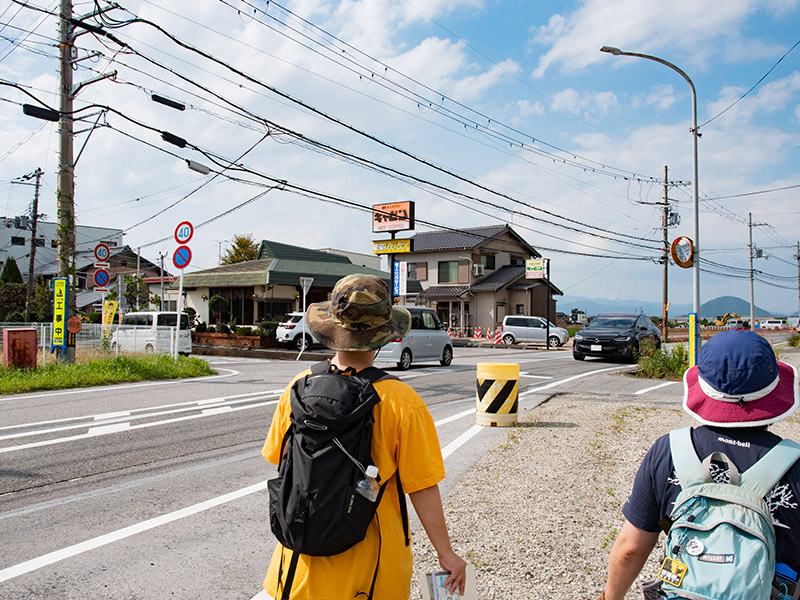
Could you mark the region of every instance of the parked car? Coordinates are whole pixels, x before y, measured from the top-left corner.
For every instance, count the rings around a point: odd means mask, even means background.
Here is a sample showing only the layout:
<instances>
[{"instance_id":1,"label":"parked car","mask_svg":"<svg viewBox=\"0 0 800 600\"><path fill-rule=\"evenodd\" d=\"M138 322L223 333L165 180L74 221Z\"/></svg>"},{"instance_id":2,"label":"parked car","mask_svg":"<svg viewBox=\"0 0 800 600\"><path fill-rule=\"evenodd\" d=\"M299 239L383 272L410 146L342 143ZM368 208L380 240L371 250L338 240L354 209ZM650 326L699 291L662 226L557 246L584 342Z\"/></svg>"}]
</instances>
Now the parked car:
<instances>
[{"instance_id":1,"label":"parked car","mask_svg":"<svg viewBox=\"0 0 800 600\"><path fill-rule=\"evenodd\" d=\"M519 342L538 342L544 344L547 333L547 320L541 317L533 316L514 315L505 317L503 321L502 340L507 345ZM548 343L549 347L556 347L564 345L570 337L567 330L550 323Z\"/></svg>"},{"instance_id":2,"label":"parked car","mask_svg":"<svg viewBox=\"0 0 800 600\"><path fill-rule=\"evenodd\" d=\"M279 343L291 345L297 350L306 349L315 344L320 344L320 343L305 323L305 316L303 312L292 312L285 315L284 320L276 327L276 338ZM305 326L305 339L303 338L304 324Z\"/></svg>"},{"instance_id":3,"label":"parked car","mask_svg":"<svg viewBox=\"0 0 800 600\"><path fill-rule=\"evenodd\" d=\"M729 319L726 323L727 329L743 330L750 329L750 325L749 320L743 319Z\"/></svg>"},{"instance_id":4,"label":"parked car","mask_svg":"<svg viewBox=\"0 0 800 600\"><path fill-rule=\"evenodd\" d=\"M764 319L760 324L761 329L781 329L788 328L788 324L786 319Z\"/></svg>"},{"instance_id":5,"label":"parked car","mask_svg":"<svg viewBox=\"0 0 800 600\"><path fill-rule=\"evenodd\" d=\"M402 370L408 369L413 362L439 361L442 366L449 366L453 358L453 347L451 339L436 313L429 308L410 306L404 306L411 314L411 329L405 337L395 340L380 348L375 357L375 362L393 362Z\"/></svg>"},{"instance_id":6,"label":"parked car","mask_svg":"<svg viewBox=\"0 0 800 600\"><path fill-rule=\"evenodd\" d=\"M636 359L643 344L649 342L659 348L661 344L661 335L658 329L647 316L640 314L607 313L598 315L582 330L575 334L573 342L573 357L577 360L582 360L587 356L594 356L623 359L632 361Z\"/></svg>"},{"instance_id":7,"label":"parked car","mask_svg":"<svg viewBox=\"0 0 800 600\"><path fill-rule=\"evenodd\" d=\"M168 354L173 351L177 321L177 312L145 311L125 314L122 323L111 335L110 342L112 350L120 349L124 351ZM192 350L191 333L189 327L189 317L187 313L181 313L180 329L177 349L179 354L188 355Z\"/></svg>"}]
</instances>

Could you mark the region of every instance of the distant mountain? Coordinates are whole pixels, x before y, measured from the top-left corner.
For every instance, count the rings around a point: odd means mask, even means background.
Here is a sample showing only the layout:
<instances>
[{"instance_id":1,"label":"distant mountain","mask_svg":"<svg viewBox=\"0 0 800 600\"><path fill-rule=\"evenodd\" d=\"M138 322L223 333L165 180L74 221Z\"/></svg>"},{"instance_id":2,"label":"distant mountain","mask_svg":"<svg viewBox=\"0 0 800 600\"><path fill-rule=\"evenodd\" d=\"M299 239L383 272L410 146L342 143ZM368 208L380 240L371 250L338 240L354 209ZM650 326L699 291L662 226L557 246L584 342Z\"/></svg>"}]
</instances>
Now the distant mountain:
<instances>
[{"instance_id":1,"label":"distant mountain","mask_svg":"<svg viewBox=\"0 0 800 600\"><path fill-rule=\"evenodd\" d=\"M581 309L590 316L605 312L626 312L637 313L642 312L650 316L662 316L663 308L660 302L636 300L627 300L591 299L586 297L565 295L557 298L557 311L569 314L573 308ZM712 318L730 312L734 312L748 318L750 312L750 306L749 302L733 296L724 296L701 304L700 315L704 318ZM685 316L694 308L691 303L677 304L672 302L669 309L670 317ZM754 313L758 316L767 316L783 317L787 315L775 314L756 305Z\"/></svg>"}]
</instances>

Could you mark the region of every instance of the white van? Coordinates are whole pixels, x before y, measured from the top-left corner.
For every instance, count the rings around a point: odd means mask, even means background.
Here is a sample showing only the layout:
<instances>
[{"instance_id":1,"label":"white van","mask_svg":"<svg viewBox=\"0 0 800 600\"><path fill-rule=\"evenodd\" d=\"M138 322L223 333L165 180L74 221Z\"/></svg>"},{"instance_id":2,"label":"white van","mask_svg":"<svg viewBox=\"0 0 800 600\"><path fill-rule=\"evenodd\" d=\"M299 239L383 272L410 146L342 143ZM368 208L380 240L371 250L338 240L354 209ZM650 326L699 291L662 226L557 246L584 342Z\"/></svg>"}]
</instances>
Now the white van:
<instances>
[{"instance_id":1,"label":"white van","mask_svg":"<svg viewBox=\"0 0 800 600\"><path fill-rule=\"evenodd\" d=\"M150 312L137 312L129 313L123 317L123 322L111 336L110 341L112 350L116 350L118 345L120 350L131 352L137 352L169 354L173 353L177 319L177 312L167 312L154 311ZM191 334L189 328L188 314L182 312L181 317L178 347L178 354L187 355L192 351Z\"/></svg>"},{"instance_id":2,"label":"white van","mask_svg":"<svg viewBox=\"0 0 800 600\"><path fill-rule=\"evenodd\" d=\"M786 319L766 319L761 321L760 325L761 329L781 329L788 328L788 324Z\"/></svg>"}]
</instances>

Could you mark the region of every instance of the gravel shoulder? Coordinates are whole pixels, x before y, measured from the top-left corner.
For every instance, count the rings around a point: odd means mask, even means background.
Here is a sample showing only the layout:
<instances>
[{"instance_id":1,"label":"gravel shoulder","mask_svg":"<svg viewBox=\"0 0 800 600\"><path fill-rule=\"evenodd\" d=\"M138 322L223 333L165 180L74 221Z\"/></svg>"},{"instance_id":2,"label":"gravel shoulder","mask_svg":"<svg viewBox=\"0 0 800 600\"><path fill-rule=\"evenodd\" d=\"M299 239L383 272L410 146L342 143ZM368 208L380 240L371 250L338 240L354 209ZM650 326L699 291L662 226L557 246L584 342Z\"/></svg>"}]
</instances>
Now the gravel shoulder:
<instances>
[{"instance_id":1,"label":"gravel shoulder","mask_svg":"<svg viewBox=\"0 0 800 600\"><path fill-rule=\"evenodd\" d=\"M541 599L556 600L597 599L604 586L608 554L623 520L621 510L640 462L655 439L672 429L697 423L681 409L682 389L676 386L674 405L650 404L638 398L567 394L556 395L533 410L521 413L519 426L508 429L507 439L472 468L445 500L445 514L455 550L476 566L478 595L481 600ZM414 538L415 574L438 567L436 555L422 530ZM798 438L799 413L770 427L777 435ZM642 579L652 579L662 545L658 545L642 572ZM781 360L800 365L800 352L781 355ZM632 588L625 600L641 599L641 594ZM411 598L422 597L413 581Z\"/></svg>"}]
</instances>

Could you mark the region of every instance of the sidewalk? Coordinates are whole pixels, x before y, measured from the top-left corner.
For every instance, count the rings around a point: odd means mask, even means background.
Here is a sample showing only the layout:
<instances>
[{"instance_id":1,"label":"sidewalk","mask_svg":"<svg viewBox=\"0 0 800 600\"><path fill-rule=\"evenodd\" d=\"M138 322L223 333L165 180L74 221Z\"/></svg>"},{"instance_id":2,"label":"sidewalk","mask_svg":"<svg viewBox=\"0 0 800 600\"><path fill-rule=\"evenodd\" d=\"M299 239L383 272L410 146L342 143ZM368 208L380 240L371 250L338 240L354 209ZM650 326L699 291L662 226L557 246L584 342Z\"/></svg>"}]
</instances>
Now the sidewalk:
<instances>
[{"instance_id":1,"label":"sidewalk","mask_svg":"<svg viewBox=\"0 0 800 600\"><path fill-rule=\"evenodd\" d=\"M675 402L668 406L642 401L641 397L597 395L593 393L556 395L530 411L521 406L519 427L509 428L506 442L487 454L445 499L445 512L455 550L476 566L480 600L595 600L603 590L608 554L623 520L621 510L642 457L655 439L671 429L697 423L681 410L682 388L675 386ZM415 574L438 568L436 557L423 531L414 538ZM777 435L797 437L800 414L770 427ZM782 360L800 367L800 349L781 350ZM643 578L652 578L657 566L658 549L642 571ZM625 600L639 600L642 594L634 589ZM421 597L414 581L411 598Z\"/></svg>"}]
</instances>

